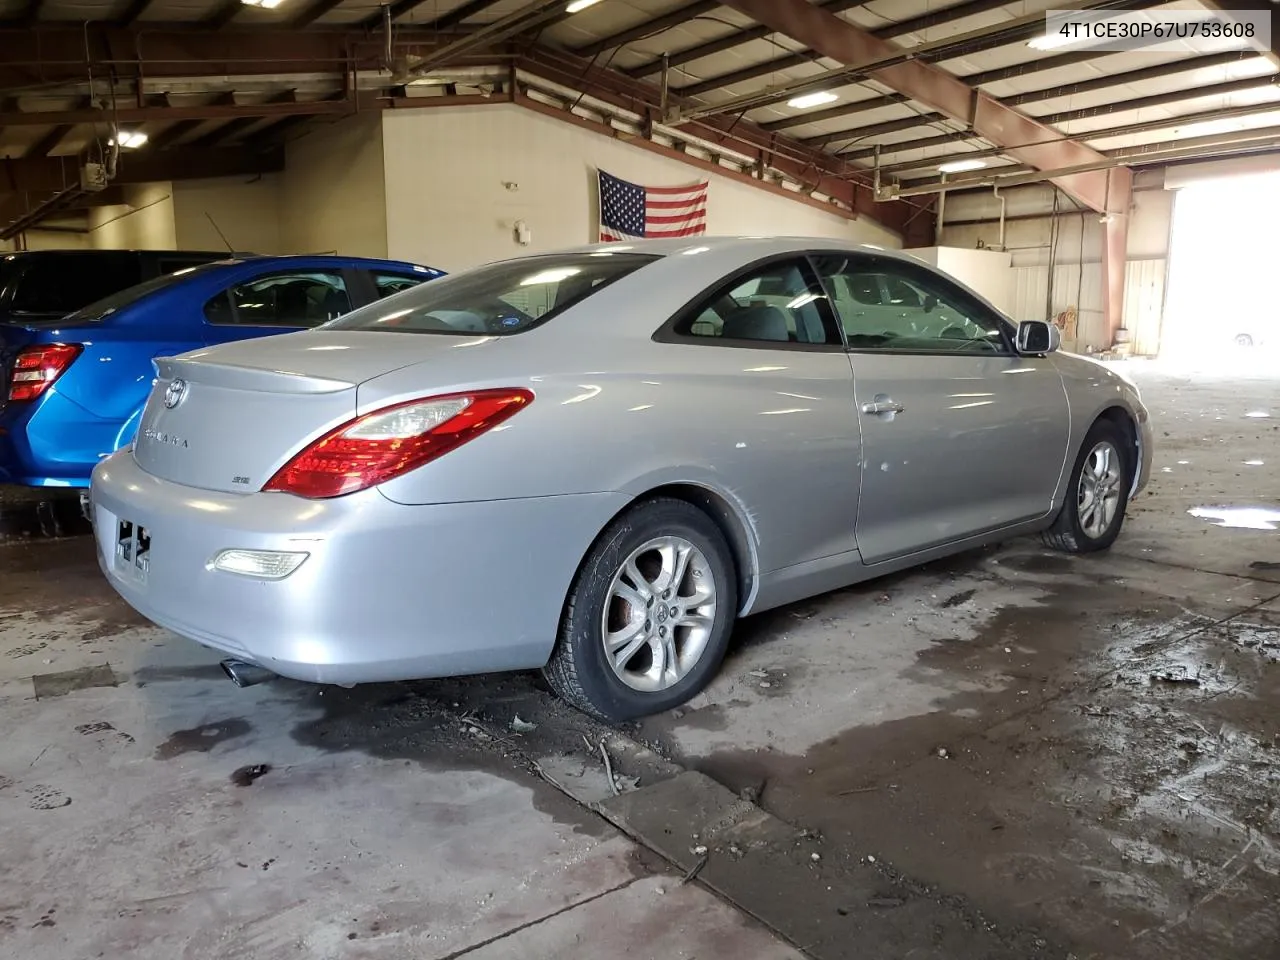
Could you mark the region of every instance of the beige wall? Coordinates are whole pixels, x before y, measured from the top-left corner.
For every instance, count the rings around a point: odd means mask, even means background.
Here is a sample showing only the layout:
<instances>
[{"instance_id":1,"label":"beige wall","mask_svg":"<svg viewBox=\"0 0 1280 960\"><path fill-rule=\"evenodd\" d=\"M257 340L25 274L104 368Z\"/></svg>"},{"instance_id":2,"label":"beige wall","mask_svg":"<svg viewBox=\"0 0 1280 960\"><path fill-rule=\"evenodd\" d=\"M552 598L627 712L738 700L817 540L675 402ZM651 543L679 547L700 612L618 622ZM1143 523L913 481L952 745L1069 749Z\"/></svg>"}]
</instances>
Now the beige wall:
<instances>
[{"instance_id":1,"label":"beige wall","mask_svg":"<svg viewBox=\"0 0 1280 960\"><path fill-rule=\"evenodd\" d=\"M382 124L380 114L372 113L316 127L287 146L286 169L279 177L280 253L336 253L355 256L380 257L387 256L387 191L384 176Z\"/></svg>"},{"instance_id":2,"label":"beige wall","mask_svg":"<svg viewBox=\"0 0 1280 960\"><path fill-rule=\"evenodd\" d=\"M911 249L911 253L957 279L984 297L1004 313L1012 313L1014 309L1014 285L1010 254L995 251L947 247L932 247L928 248Z\"/></svg>"},{"instance_id":3,"label":"beige wall","mask_svg":"<svg viewBox=\"0 0 1280 960\"><path fill-rule=\"evenodd\" d=\"M227 248L219 229L235 251L268 254L282 254L280 206L280 175L269 174L253 178L223 178L174 182L173 187L173 208L178 249L218 251Z\"/></svg>"},{"instance_id":4,"label":"beige wall","mask_svg":"<svg viewBox=\"0 0 1280 960\"><path fill-rule=\"evenodd\" d=\"M710 176L708 234L768 233L821 236L900 247L898 236L867 220L853 221L685 164L514 105L385 111L383 129L387 206L387 249L392 256L453 270L495 259L598 240L597 167L637 183L656 186L692 183ZM515 221L523 219L532 232L530 245L521 247L513 237Z\"/></svg>"},{"instance_id":5,"label":"beige wall","mask_svg":"<svg viewBox=\"0 0 1280 960\"><path fill-rule=\"evenodd\" d=\"M125 186L124 191L126 204L91 208L89 212L89 242L94 249L145 249L158 250L175 249L177 245L175 229L172 185L169 181Z\"/></svg>"},{"instance_id":6,"label":"beige wall","mask_svg":"<svg viewBox=\"0 0 1280 960\"><path fill-rule=\"evenodd\" d=\"M70 249L79 250L92 248L88 233L39 230L38 229L26 231L26 250L65 250ZM11 241L0 241L0 252L17 250L17 242Z\"/></svg>"}]
</instances>

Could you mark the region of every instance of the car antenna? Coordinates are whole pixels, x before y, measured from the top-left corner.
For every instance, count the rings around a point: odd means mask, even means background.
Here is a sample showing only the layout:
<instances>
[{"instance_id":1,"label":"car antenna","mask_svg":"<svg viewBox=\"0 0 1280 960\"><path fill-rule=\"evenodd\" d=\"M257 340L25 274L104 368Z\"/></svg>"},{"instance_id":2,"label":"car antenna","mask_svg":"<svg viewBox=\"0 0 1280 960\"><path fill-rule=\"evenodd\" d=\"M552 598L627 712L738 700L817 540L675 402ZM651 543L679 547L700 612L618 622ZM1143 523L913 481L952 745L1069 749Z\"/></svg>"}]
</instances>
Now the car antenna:
<instances>
[{"instance_id":1,"label":"car antenna","mask_svg":"<svg viewBox=\"0 0 1280 960\"><path fill-rule=\"evenodd\" d=\"M205 215L227 248L229 253L234 255L235 251L225 235L209 212L205 210Z\"/></svg>"}]
</instances>

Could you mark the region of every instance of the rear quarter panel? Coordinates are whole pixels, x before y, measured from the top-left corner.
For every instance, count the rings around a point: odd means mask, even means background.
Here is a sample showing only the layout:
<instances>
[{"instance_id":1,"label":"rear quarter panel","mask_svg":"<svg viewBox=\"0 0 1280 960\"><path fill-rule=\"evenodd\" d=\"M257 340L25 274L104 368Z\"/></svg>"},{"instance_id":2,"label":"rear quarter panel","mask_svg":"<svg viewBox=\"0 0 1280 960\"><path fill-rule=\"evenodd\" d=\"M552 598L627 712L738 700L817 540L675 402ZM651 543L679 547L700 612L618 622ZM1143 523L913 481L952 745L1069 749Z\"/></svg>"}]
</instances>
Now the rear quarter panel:
<instances>
[{"instance_id":1,"label":"rear quarter panel","mask_svg":"<svg viewBox=\"0 0 1280 960\"><path fill-rule=\"evenodd\" d=\"M361 413L412 398L489 386L524 386L535 392L534 402L500 427L381 488L390 500L415 504L615 492L638 496L661 485L686 482L715 492L735 510L756 543L761 573L854 550L859 444L851 371L844 353L656 343L651 336L671 314L721 274L714 269L689 276L666 276L654 263L542 326L515 336L472 340L445 363L425 362L361 384L357 398Z\"/></svg>"}]
</instances>

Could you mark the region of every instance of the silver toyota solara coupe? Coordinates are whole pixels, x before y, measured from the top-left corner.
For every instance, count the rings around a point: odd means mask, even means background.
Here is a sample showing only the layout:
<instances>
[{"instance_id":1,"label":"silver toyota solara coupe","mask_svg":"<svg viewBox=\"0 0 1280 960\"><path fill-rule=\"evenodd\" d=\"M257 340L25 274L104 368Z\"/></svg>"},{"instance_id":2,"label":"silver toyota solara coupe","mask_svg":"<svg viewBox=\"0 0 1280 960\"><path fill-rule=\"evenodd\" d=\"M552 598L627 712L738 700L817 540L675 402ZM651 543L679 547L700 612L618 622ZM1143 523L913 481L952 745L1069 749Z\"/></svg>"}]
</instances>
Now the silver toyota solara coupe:
<instances>
[{"instance_id":1,"label":"silver toyota solara coupe","mask_svg":"<svg viewBox=\"0 0 1280 960\"><path fill-rule=\"evenodd\" d=\"M308 332L224 345L163 360L134 446L99 463L90 493L101 567L117 591L151 621L223 653L228 674L244 684L272 674L337 685L540 667L561 696L593 714L617 721L677 706L708 684L720 665L736 618L994 541L1038 531L1052 547L1080 553L1107 549L1119 534L1127 503L1149 477L1151 430L1136 387L1101 364L1058 352L1057 329L1039 321L1015 325L974 292L907 255L822 239L704 238L596 246L493 263L398 294Z\"/></svg>"}]
</instances>

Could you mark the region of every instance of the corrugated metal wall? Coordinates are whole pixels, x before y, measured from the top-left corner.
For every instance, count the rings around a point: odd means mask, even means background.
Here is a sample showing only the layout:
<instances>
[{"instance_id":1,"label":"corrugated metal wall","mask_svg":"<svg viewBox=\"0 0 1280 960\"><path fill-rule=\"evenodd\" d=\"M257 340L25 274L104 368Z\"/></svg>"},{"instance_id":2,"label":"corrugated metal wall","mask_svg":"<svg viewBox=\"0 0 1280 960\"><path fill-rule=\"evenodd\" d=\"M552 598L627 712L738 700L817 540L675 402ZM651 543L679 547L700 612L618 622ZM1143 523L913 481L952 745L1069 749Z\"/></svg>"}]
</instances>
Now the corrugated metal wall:
<instances>
[{"instance_id":1,"label":"corrugated metal wall","mask_svg":"<svg viewBox=\"0 0 1280 960\"><path fill-rule=\"evenodd\" d=\"M1167 260L1162 259L1130 260L1127 264L1124 315L1124 324L1130 332L1133 354L1139 356L1155 356L1159 352L1165 299Z\"/></svg>"},{"instance_id":2,"label":"corrugated metal wall","mask_svg":"<svg viewBox=\"0 0 1280 960\"><path fill-rule=\"evenodd\" d=\"M1100 349L1106 346L1102 307L1101 264L1087 262L1083 264L1060 264L1052 269L1052 298L1049 294L1050 267L1041 265L1014 267L1014 318L1018 320L1051 319L1071 307L1075 307L1077 318L1075 336L1064 330L1064 347L1081 353L1091 348ZM1126 266L1126 290L1124 322L1134 346L1134 354L1155 355L1159 348L1159 338L1164 299L1166 259L1129 260Z\"/></svg>"},{"instance_id":3,"label":"corrugated metal wall","mask_svg":"<svg viewBox=\"0 0 1280 960\"><path fill-rule=\"evenodd\" d=\"M1101 303L1101 271L1099 263L1087 264L1060 264L1052 269L1052 293L1050 297L1050 267L1042 265L1014 268L1015 306L1015 320L1051 319L1071 307L1075 307L1077 318L1074 334L1064 330L1064 346L1069 350L1083 351L1092 346L1100 346L1103 338Z\"/></svg>"}]
</instances>

